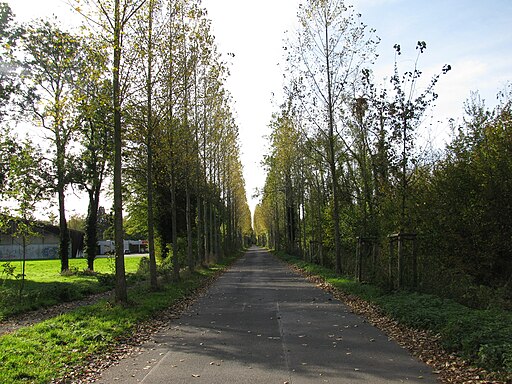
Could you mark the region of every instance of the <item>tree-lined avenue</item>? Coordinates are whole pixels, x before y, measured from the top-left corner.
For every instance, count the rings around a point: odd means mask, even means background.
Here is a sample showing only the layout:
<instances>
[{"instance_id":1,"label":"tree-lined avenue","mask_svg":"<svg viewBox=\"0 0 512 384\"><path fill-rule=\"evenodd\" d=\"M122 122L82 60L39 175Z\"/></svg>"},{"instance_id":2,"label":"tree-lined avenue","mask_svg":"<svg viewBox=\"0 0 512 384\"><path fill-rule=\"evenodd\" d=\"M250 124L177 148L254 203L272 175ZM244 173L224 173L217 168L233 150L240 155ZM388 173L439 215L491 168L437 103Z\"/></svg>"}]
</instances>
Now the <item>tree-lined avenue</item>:
<instances>
[{"instance_id":1,"label":"tree-lined avenue","mask_svg":"<svg viewBox=\"0 0 512 384\"><path fill-rule=\"evenodd\" d=\"M155 336L152 342L145 345L142 354L124 360L118 365L105 371L100 382L149 383L307 383L316 382L339 383L395 383L405 381L412 383L434 383L435 379L427 366L418 362L387 336L360 317L353 314L347 307L290 270L287 266L262 249L252 246L237 263L214 284L208 292L177 321Z\"/></svg>"}]
</instances>

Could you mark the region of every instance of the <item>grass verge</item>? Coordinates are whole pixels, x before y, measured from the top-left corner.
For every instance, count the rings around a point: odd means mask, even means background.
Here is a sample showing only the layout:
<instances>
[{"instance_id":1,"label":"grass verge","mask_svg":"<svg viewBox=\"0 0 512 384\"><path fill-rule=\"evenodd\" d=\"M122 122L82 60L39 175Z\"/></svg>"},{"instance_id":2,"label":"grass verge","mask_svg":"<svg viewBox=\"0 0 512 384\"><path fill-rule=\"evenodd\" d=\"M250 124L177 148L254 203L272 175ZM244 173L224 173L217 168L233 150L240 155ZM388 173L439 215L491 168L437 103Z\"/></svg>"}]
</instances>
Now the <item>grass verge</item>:
<instances>
[{"instance_id":1,"label":"grass verge","mask_svg":"<svg viewBox=\"0 0 512 384\"><path fill-rule=\"evenodd\" d=\"M86 271L87 263L86 259L70 259L70 273L60 275L60 260L40 260L26 261L26 275L24 289L20 295L19 289L21 281L5 274L0 274L0 321L5 318L32 310L57 304L81 299L89 295L108 291L113 288L114 262L112 258L96 258L95 263L95 273ZM128 278L133 280L139 267L141 257L125 257L125 267ZM10 266L14 267L14 275L21 273L21 261L10 261ZM0 271L5 263L1 262L0 267Z\"/></svg>"},{"instance_id":2,"label":"grass verge","mask_svg":"<svg viewBox=\"0 0 512 384\"><path fill-rule=\"evenodd\" d=\"M503 310L480 310L469 308L451 300L443 299L432 295L403 291L387 292L375 286L358 283L348 278L337 276L332 270L280 253L274 253L284 261L295 266L310 275L318 276L339 290L377 305L384 313L402 324L416 329L427 330L439 335L442 347L449 352L457 355L477 366L512 377L512 312Z\"/></svg>"},{"instance_id":3,"label":"grass verge","mask_svg":"<svg viewBox=\"0 0 512 384\"><path fill-rule=\"evenodd\" d=\"M134 332L137 326L155 316L206 284L214 276L227 266L232 259L220 264L214 265L207 269L198 269L194 274L185 274L180 282L163 285L159 292L151 292L140 286L130 291L129 296L131 304L127 307L112 304L105 300L93 305L79 308L63 315L47 320L31 327L23 328L14 333L0 337L0 383L47 383L64 376L87 361L89 357L103 353L107 351Z\"/></svg>"}]
</instances>

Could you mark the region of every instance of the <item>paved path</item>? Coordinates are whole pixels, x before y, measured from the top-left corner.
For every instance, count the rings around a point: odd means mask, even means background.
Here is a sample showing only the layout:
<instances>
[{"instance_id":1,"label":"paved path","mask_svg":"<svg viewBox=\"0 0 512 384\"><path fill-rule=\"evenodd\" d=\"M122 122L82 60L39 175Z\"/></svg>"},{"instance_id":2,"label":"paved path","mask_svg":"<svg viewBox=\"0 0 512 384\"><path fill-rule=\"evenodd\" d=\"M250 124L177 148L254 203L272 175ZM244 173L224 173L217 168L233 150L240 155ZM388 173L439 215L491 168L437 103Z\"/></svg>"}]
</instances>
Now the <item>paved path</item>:
<instances>
[{"instance_id":1,"label":"paved path","mask_svg":"<svg viewBox=\"0 0 512 384\"><path fill-rule=\"evenodd\" d=\"M285 265L263 250L253 247L226 273L210 289L182 318L163 333L155 336L153 342L144 346L144 351L136 357L123 360L120 364L105 371L100 382L107 383L203 383L214 384L237 383L291 383L295 384L306 383L436 383L428 367L417 361L380 331L349 311L344 305L293 272Z\"/></svg>"}]
</instances>

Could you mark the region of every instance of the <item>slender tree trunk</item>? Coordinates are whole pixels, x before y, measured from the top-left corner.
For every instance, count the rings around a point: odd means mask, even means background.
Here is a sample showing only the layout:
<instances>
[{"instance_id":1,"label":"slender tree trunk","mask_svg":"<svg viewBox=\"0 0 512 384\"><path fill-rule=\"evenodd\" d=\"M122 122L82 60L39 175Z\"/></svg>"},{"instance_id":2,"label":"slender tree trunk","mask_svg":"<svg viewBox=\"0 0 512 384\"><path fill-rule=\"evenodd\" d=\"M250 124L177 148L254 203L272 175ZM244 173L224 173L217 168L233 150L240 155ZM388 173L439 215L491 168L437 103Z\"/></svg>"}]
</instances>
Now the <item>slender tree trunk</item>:
<instances>
[{"instance_id":1,"label":"slender tree trunk","mask_svg":"<svg viewBox=\"0 0 512 384\"><path fill-rule=\"evenodd\" d=\"M153 86L152 82L153 48L152 31L153 25L152 21L153 17L154 0L149 0L148 37L148 53L147 93L147 206L148 243L149 251L149 261L150 283L150 288L154 291L158 290L157 271L155 251L154 226L154 212L153 189L153 125L152 106Z\"/></svg>"},{"instance_id":2,"label":"slender tree trunk","mask_svg":"<svg viewBox=\"0 0 512 384\"><path fill-rule=\"evenodd\" d=\"M233 242L233 225L232 227L233 219L232 205L231 198L231 191L228 190L227 195L227 217L227 225L226 229L227 233L228 245L227 249L229 253L233 252L234 251Z\"/></svg>"},{"instance_id":3,"label":"slender tree trunk","mask_svg":"<svg viewBox=\"0 0 512 384\"><path fill-rule=\"evenodd\" d=\"M173 256L172 254L173 270L173 281L180 281L180 272L179 253L177 241L177 209L176 186L176 179L175 170L173 169L171 177L171 203L172 237L172 248Z\"/></svg>"},{"instance_id":4,"label":"slender tree trunk","mask_svg":"<svg viewBox=\"0 0 512 384\"><path fill-rule=\"evenodd\" d=\"M303 187L303 192L301 195L302 223L303 231L303 259L306 260L307 258L307 231L306 208L305 195L306 195L304 190L305 188L304 189ZM302 180L302 185L304 188L305 183L303 179Z\"/></svg>"},{"instance_id":5,"label":"slender tree trunk","mask_svg":"<svg viewBox=\"0 0 512 384\"><path fill-rule=\"evenodd\" d=\"M215 243L216 261L222 261L222 251L220 241L220 227L221 219L219 209L217 209L217 213L214 217L215 238Z\"/></svg>"},{"instance_id":6,"label":"slender tree trunk","mask_svg":"<svg viewBox=\"0 0 512 384\"><path fill-rule=\"evenodd\" d=\"M196 204L197 212L197 222L196 226L197 236L197 263L204 267L205 266L204 253L202 250L203 248L203 230L202 225L203 227L202 220L202 207L203 203L199 192L199 188L197 188L197 200Z\"/></svg>"},{"instance_id":7,"label":"slender tree trunk","mask_svg":"<svg viewBox=\"0 0 512 384\"><path fill-rule=\"evenodd\" d=\"M334 120L334 108L332 96L332 84L330 62L329 41L328 24L326 21L325 28L326 56L326 70L328 94L328 106L329 146L329 154L328 154L332 188L333 201L332 218L334 226L335 252L335 268L337 275L342 273L341 240L339 221L339 200L337 184L338 185L336 164L335 143Z\"/></svg>"},{"instance_id":8,"label":"slender tree trunk","mask_svg":"<svg viewBox=\"0 0 512 384\"><path fill-rule=\"evenodd\" d=\"M89 202L88 213L86 221L86 240L86 249L88 269L92 271L94 270L94 261L96 257L97 247L97 227L98 213L99 201L100 187L94 186L89 192Z\"/></svg>"},{"instance_id":9,"label":"slender tree trunk","mask_svg":"<svg viewBox=\"0 0 512 384\"><path fill-rule=\"evenodd\" d=\"M195 156L196 186L196 208L197 220L196 229L197 237L196 241L197 251L197 258L196 263L200 263L201 266L205 267L205 258L203 248L203 239L202 204L203 206L202 198L202 194L200 170L201 161L200 154L199 127L199 111L198 113L199 102L198 93L199 95L197 73L197 63L194 67L193 75L194 83L194 121L196 153Z\"/></svg>"},{"instance_id":10,"label":"slender tree trunk","mask_svg":"<svg viewBox=\"0 0 512 384\"><path fill-rule=\"evenodd\" d=\"M67 271L69 268L69 246L70 240L65 211L64 183L63 181L59 181L58 190L59 214L59 231L60 235L59 250L59 254L61 261L61 272Z\"/></svg>"},{"instance_id":11,"label":"slender tree trunk","mask_svg":"<svg viewBox=\"0 0 512 384\"><path fill-rule=\"evenodd\" d=\"M213 204L210 200L209 209L209 218L210 222L209 226L210 232L209 236L210 240L210 246L209 244L210 254L210 260L215 260L215 238L214 231L215 233L214 223L214 219Z\"/></svg>"},{"instance_id":12,"label":"slender tree trunk","mask_svg":"<svg viewBox=\"0 0 512 384\"><path fill-rule=\"evenodd\" d=\"M279 214L279 208L277 198L275 201L275 220L276 224L275 235L275 250L279 251L280 249L280 233Z\"/></svg>"},{"instance_id":13,"label":"slender tree trunk","mask_svg":"<svg viewBox=\"0 0 512 384\"><path fill-rule=\"evenodd\" d=\"M191 203L190 190L188 180L188 176L185 177L187 178L186 185L186 216L187 238L187 259L189 271L193 272L195 265L193 256L192 241L192 226L191 219L192 221L191 212Z\"/></svg>"},{"instance_id":14,"label":"slender tree trunk","mask_svg":"<svg viewBox=\"0 0 512 384\"><path fill-rule=\"evenodd\" d=\"M330 166L333 201L332 219L334 224L335 252L335 262L336 260L335 269L337 274L342 274L342 269L341 246L339 219L339 201L337 184L337 180L336 163L333 152L334 152L334 146L331 144L330 148L331 154Z\"/></svg>"},{"instance_id":15,"label":"slender tree trunk","mask_svg":"<svg viewBox=\"0 0 512 384\"><path fill-rule=\"evenodd\" d=\"M208 203L206 197L203 202L203 225L204 233L203 237L204 243L203 242L204 253L204 257L206 264L209 264L210 259L209 255L208 238L209 231L208 218Z\"/></svg>"},{"instance_id":16,"label":"slender tree trunk","mask_svg":"<svg viewBox=\"0 0 512 384\"><path fill-rule=\"evenodd\" d=\"M154 204L153 181L153 174L152 170L153 166L152 149L152 144L151 140L152 132L148 132L147 174L147 214L148 236L149 265L150 279L150 288L154 291L158 290L157 271L155 249L154 218Z\"/></svg>"},{"instance_id":17,"label":"slender tree trunk","mask_svg":"<svg viewBox=\"0 0 512 384\"><path fill-rule=\"evenodd\" d=\"M24 233L22 236L22 253L23 251L22 260L22 270L20 288L19 292L20 300L25 286L26 264L26 255L27 241L26 237L27 237Z\"/></svg>"},{"instance_id":18,"label":"slender tree trunk","mask_svg":"<svg viewBox=\"0 0 512 384\"><path fill-rule=\"evenodd\" d=\"M120 79L121 51L121 30L120 7L120 0L115 0L114 15L114 51L113 74L114 118L114 187L114 225L116 258L115 256L116 278L115 301L121 303L127 303L128 299L125 271L123 233L122 193L122 143L121 110Z\"/></svg>"},{"instance_id":19,"label":"slender tree trunk","mask_svg":"<svg viewBox=\"0 0 512 384\"><path fill-rule=\"evenodd\" d=\"M404 232L407 222L406 215L407 193L408 182L407 181L407 119L404 117L402 132L403 136L402 161L402 178L401 215L400 232Z\"/></svg>"}]
</instances>

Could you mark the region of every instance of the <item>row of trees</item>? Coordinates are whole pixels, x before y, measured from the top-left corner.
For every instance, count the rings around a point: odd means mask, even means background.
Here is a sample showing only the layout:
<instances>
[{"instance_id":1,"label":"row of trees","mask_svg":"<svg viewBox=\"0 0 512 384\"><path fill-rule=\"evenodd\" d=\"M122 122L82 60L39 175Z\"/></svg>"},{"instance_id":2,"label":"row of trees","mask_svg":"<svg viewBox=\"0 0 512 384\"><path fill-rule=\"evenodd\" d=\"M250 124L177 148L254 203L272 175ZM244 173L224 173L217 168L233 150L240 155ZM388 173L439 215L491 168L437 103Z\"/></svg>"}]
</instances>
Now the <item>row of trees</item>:
<instances>
[{"instance_id":1,"label":"row of trees","mask_svg":"<svg viewBox=\"0 0 512 384\"><path fill-rule=\"evenodd\" d=\"M443 153L432 149L420 129L429 108L436 99L435 86L439 79L452 68L446 64L428 80L423 79L417 62L426 49L426 42L418 41L413 68L401 72L398 58L403 52L396 44L394 69L387 83L377 85L371 70L379 40L373 31L360 21L360 15L341 1L311 0L299 9L299 32L287 43L286 100L272 119L271 150L264 162L268 172L260 203L255 209L254 228L259 242L334 268L339 273L354 274L358 279L377 283L390 288L408 287L476 298L467 291L477 286L484 297L488 292L484 286L508 290L512 288L509 238L512 227L505 211L510 205L510 108L510 93L494 111L489 111L476 98L467 103L467 120L459 127L452 127L455 139Z\"/></svg>"},{"instance_id":2,"label":"row of trees","mask_svg":"<svg viewBox=\"0 0 512 384\"><path fill-rule=\"evenodd\" d=\"M86 25L77 32L64 31L55 21L36 21L28 25L16 26L7 4L2 4L3 19L9 27L2 30L2 36L10 41L2 46L10 51L9 68L13 68L8 78L2 78L4 108L3 124L9 123L9 117L38 123L38 137L43 139L44 152L37 171L47 196L57 195L59 204L60 247L61 269L67 270L69 241L64 195L71 185L88 192L89 204L86 225L86 252L91 270L96 253L98 212L101 195L107 180L112 180L116 250L116 299L126 301L126 282L124 273L123 224L123 207L128 209L130 222L137 224L140 233L147 234L150 254L151 287L157 290L156 257L170 259L174 278L179 279L180 268L186 264L192 271L199 262L205 264L240 246L244 234L250 233L251 223L239 155L238 130L231 111L231 99L224 85L229 70L216 48L206 11L197 0L101 0L75 1L76 11L83 15ZM8 177L10 169L7 161L2 160L2 175ZM18 136L6 135L4 140L19 141ZM2 158L15 158L8 150ZM7 192L9 183L5 182L1 192Z\"/></svg>"}]
</instances>

